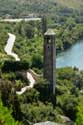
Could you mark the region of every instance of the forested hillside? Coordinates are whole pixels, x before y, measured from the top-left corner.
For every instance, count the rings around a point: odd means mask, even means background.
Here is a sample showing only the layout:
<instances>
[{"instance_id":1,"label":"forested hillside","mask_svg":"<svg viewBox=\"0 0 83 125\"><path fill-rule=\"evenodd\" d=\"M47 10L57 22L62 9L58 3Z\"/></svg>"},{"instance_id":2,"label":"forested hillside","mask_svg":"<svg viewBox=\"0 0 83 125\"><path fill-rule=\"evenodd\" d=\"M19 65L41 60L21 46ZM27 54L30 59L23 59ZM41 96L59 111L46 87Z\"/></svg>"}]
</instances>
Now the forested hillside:
<instances>
[{"instance_id":1,"label":"forested hillside","mask_svg":"<svg viewBox=\"0 0 83 125\"><path fill-rule=\"evenodd\" d=\"M33 12L33 15L46 15L51 17L54 18L56 17L56 19L58 15L56 14L59 14L59 16L62 15L68 15L73 12L74 13L75 11L77 15L79 14L83 15L82 9L83 11L83 0L73 0L67 1L69 0L59 0L61 1L55 0L46 0L42 1L38 0L0 0L0 16L2 16L2 17L6 15L6 14L10 14L13 17L17 17L28 16L28 14L32 14Z\"/></svg>"},{"instance_id":2,"label":"forested hillside","mask_svg":"<svg viewBox=\"0 0 83 125\"><path fill-rule=\"evenodd\" d=\"M13 18L42 17L42 20L33 22L34 21L27 22L23 21L19 22L5 22L0 20L0 125L10 125L8 124L15 125L33 125L34 123L48 121L52 121L64 124L64 125L70 125L71 122L76 125L83 125L83 71L81 71L76 67L70 68L72 67L68 67L57 69L55 74L56 80L56 96L49 92L49 82L42 77L43 73L43 44L44 42L43 35L45 27L53 29L56 35L56 54L63 52L77 42L80 42L77 40L83 39L83 0L0 0L0 19ZM36 79L36 83L32 89L28 89L25 93L21 95L17 95L16 91L21 91L22 87L29 86L29 81L26 76L28 69L31 69L39 74ZM16 37L15 43L12 51L17 54L21 61L17 61L11 56L7 55L4 49L7 43L8 37L8 33L14 34ZM69 124L63 118L66 116L69 120Z\"/></svg>"}]
</instances>

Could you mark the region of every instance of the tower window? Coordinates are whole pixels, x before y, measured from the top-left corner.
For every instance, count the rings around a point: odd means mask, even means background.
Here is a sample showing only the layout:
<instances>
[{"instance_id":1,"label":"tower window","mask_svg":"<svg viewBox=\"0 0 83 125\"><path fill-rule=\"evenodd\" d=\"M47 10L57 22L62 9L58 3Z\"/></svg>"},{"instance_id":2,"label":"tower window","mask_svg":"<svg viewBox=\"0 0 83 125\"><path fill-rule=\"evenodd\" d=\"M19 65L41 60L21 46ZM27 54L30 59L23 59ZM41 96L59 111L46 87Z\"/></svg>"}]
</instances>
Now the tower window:
<instances>
[{"instance_id":1,"label":"tower window","mask_svg":"<svg viewBox=\"0 0 83 125\"><path fill-rule=\"evenodd\" d=\"M48 45L47 47L49 50L50 46L50 45Z\"/></svg>"},{"instance_id":2,"label":"tower window","mask_svg":"<svg viewBox=\"0 0 83 125\"><path fill-rule=\"evenodd\" d=\"M48 43L51 43L51 40L49 38Z\"/></svg>"}]
</instances>

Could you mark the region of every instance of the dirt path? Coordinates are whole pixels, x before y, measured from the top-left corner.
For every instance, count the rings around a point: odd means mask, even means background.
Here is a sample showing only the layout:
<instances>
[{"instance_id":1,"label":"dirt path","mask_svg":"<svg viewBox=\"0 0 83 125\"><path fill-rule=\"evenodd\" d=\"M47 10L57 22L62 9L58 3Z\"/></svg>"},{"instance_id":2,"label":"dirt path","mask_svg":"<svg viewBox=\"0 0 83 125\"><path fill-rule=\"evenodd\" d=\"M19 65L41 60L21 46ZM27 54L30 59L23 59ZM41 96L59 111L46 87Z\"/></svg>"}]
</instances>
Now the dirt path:
<instances>
[{"instance_id":1,"label":"dirt path","mask_svg":"<svg viewBox=\"0 0 83 125\"><path fill-rule=\"evenodd\" d=\"M20 61L20 59L16 53L12 52L13 47L15 42L16 36L14 34L8 33L9 37L9 38L7 42L7 44L4 49L7 54L8 55L14 57L16 61ZM33 88L34 84L35 84L35 80L30 72L27 72L27 78L29 81L29 86L24 86L26 87L21 88L21 90L16 92L16 94L21 95L28 89Z\"/></svg>"},{"instance_id":2,"label":"dirt path","mask_svg":"<svg viewBox=\"0 0 83 125\"><path fill-rule=\"evenodd\" d=\"M4 49L7 54L8 55L9 55L15 58L16 61L20 61L20 59L17 54L15 54L12 50L15 42L16 36L10 33L8 33L9 37L6 45Z\"/></svg>"}]
</instances>

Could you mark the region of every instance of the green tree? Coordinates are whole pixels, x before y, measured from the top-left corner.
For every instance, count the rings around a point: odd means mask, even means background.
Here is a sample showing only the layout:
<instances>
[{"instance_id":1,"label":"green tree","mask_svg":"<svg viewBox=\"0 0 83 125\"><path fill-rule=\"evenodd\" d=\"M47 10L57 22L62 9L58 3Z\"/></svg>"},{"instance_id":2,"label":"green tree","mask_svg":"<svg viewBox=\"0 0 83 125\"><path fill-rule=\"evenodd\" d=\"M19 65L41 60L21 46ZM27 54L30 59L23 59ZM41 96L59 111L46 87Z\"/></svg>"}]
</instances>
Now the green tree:
<instances>
[{"instance_id":1,"label":"green tree","mask_svg":"<svg viewBox=\"0 0 83 125\"><path fill-rule=\"evenodd\" d=\"M11 116L11 112L5 107L4 107L2 102L0 98L0 125L21 125L21 123L15 121L13 117Z\"/></svg>"},{"instance_id":2,"label":"green tree","mask_svg":"<svg viewBox=\"0 0 83 125\"><path fill-rule=\"evenodd\" d=\"M79 99L82 99L79 103L78 107L77 105L77 111L76 120L75 124L76 123L75 125L83 125L83 101L83 97Z\"/></svg>"},{"instance_id":3,"label":"green tree","mask_svg":"<svg viewBox=\"0 0 83 125\"><path fill-rule=\"evenodd\" d=\"M40 70L43 66L43 60L41 55L39 54L33 54L32 59L32 67L39 68Z\"/></svg>"},{"instance_id":4,"label":"green tree","mask_svg":"<svg viewBox=\"0 0 83 125\"><path fill-rule=\"evenodd\" d=\"M32 25L25 23L27 24L22 25L22 31L25 36L30 39L34 37L34 27L33 29Z\"/></svg>"},{"instance_id":5,"label":"green tree","mask_svg":"<svg viewBox=\"0 0 83 125\"><path fill-rule=\"evenodd\" d=\"M6 80L1 80L0 83L0 88L1 96L4 106L7 106L9 109L11 106L12 110L12 115L13 115L15 119L20 121L21 120L21 116L20 105L15 91L14 87L10 81Z\"/></svg>"},{"instance_id":6,"label":"green tree","mask_svg":"<svg viewBox=\"0 0 83 125\"><path fill-rule=\"evenodd\" d=\"M73 120L77 119L76 118L77 109L78 101L78 97L77 99L74 95L70 95L66 93L67 94L61 95L63 96L58 96L57 99L57 105L59 105L65 114L67 116Z\"/></svg>"},{"instance_id":7,"label":"green tree","mask_svg":"<svg viewBox=\"0 0 83 125\"><path fill-rule=\"evenodd\" d=\"M22 105L22 109L24 116L26 120L32 122L33 124L37 122L45 121L52 120L50 121L55 121L56 119L56 113L54 109L53 108L52 104L48 103L50 104L46 104L46 105L40 102L39 103L35 104L37 103L29 104L24 104Z\"/></svg>"}]
</instances>

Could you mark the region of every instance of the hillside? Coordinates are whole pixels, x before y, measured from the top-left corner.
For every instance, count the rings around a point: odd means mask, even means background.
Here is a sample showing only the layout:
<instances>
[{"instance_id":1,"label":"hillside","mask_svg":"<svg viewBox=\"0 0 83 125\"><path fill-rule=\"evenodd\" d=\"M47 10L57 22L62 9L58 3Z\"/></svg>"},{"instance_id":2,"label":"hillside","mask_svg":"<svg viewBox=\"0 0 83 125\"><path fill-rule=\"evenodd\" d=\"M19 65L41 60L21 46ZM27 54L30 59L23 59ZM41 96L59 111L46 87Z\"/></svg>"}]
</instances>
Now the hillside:
<instances>
[{"instance_id":1,"label":"hillside","mask_svg":"<svg viewBox=\"0 0 83 125\"><path fill-rule=\"evenodd\" d=\"M25 0L0 0L0 16L5 16L3 15L9 14L13 16L14 17L22 16L26 16L31 13L36 14L42 15L43 14L50 15L54 17L57 13L59 13L63 10L65 13L66 9L68 13L74 10L75 12L75 10L79 11L79 9L82 13L83 8L82 10L83 6L83 0L68 0L70 1L66 0L43 0L45 1L35 0L36 1L32 0L27 0L29 1Z\"/></svg>"},{"instance_id":2,"label":"hillside","mask_svg":"<svg viewBox=\"0 0 83 125\"><path fill-rule=\"evenodd\" d=\"M71 68L73 67L57 68L55 74L56 81L56 92L55 96L50 90L50 86L49 81L43 78L43 66L44 62L43 58L44 52L43 48L44 42L44 33L49 27L53 29L56 35L55 43L56 45L56 55L67 50L69 48L76 43L83 39L83 0L0 0L0 20L0 36L0 110L0 125L21 125L19 124L26 125L33 125L36 123L47 121L51 121L63 124L64 125L70 125L71 122L76 125L83 125L83 70L80 71L77 67ZM43 17L41 21L35 20L37 21L24 21L24 20L16 22L10 22L4 21L4 18L12 18ZM33 79L32 79L29 71L36 72L36 78L33 73ZM76 52L73 57L74 61L76 56L77 58ZM34 84L34 87L31 83L31 78ZM83 56L78 52L79 56ZM45 14L46 18L43 16ZM65 118L68 120L66 122ZM20 19L15 19L18 20ZM82 46L81 47L83 50Z\"/></svg>"},{"instance_id":3,"label":"hillside","mask_svg":"<svg viewBox=\"0 0 83 125\"><path fill-rule=\"evenodd\" d=\"M66 7L79 10L82 9L83 4L83 0L78 0L80 1L76 0L68 0L70 1L66 0L59 0L61 1L56 0L55 1L63 6L67 6Z\"/></svg>"}]
</instances>

